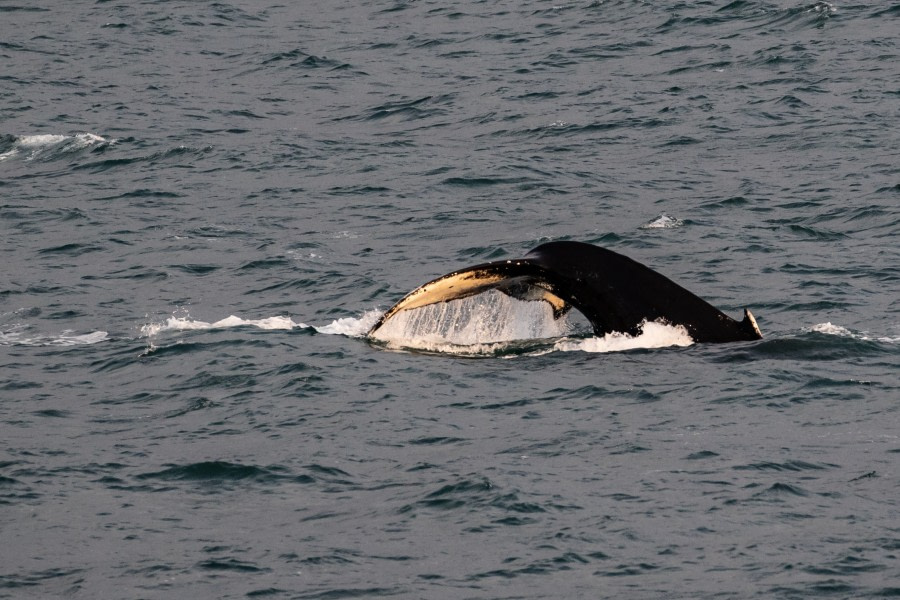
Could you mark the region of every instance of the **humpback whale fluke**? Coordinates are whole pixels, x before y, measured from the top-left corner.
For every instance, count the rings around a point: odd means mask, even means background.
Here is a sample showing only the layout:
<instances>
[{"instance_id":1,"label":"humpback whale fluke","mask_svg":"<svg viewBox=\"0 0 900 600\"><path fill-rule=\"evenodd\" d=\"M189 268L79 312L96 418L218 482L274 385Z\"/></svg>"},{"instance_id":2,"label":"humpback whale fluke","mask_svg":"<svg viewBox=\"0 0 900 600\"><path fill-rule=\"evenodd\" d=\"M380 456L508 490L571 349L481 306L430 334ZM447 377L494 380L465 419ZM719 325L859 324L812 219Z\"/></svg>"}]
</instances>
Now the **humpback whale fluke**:
<instances>
[{"instance_id":1,"label":"humpback whale fluke","mask_svg":"<svg viewBox=\"0 0 900 600\"><path fill-rule=\"evenodd\" d=\"M559 241L541 244L520 259L494 261L458 270L428 282L408 294L382 315L369 332L370 336L397 313L416 308L468 297L493 289L522 300L546 301L552 306L554 317L558 319L574 308L586 317L598 337L615 331L638 336L644 322L659 321L685 328L694 341L715 343L756 340L762 337L753 315L745 308L743 320L737 321L664 276L627 257L607 249L580 242Z\"/></svg>"}]
</instances>

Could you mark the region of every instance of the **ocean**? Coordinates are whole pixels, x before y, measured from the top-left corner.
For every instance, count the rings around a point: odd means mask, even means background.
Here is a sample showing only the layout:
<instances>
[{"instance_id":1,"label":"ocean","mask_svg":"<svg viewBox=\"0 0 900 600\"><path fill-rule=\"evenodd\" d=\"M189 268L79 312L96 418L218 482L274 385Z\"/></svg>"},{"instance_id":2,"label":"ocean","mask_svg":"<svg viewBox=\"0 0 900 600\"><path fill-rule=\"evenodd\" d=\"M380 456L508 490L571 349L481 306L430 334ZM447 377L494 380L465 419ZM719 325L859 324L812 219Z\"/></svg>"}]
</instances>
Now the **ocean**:
<instances>
[{"instance_id":1,"label":"ocean","mask_svg":"<svg viewBox=\"0 0 900 600\"><path fill-rule=\"evenodd\" d=\"M890 2L554 0L300 2L0 1L0 598L229 598L627 599L882 598L900 596L900 47L900 6ZM637 337L547 328L546 315L502 295L468 309L509 337L487 338L477 326L456 339L383 344L365 334L390 305L424 282L466 266L520 256L553 239L589 242L626 255L670 278L735 318L749 307L765 337L751 342L700 345L664 324L649 323Z\"/></svg>"}]
</instances>

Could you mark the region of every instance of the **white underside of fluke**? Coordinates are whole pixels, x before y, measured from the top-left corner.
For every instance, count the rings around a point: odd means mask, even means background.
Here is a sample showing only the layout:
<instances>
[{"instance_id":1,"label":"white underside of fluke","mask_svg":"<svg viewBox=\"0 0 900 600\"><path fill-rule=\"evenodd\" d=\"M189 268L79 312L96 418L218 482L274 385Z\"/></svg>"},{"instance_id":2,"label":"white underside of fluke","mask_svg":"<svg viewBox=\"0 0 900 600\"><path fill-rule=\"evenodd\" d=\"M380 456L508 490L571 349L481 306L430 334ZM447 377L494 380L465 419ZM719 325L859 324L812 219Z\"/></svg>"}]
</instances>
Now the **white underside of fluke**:
<instances>
[{"instance_id":1,"label":"white underside of fluke","mask_svg":"<svg viewBox=\"0 0 900 600\"><path fill-rule=\"evenodd\" d=\"M373 339L409 347L432 347L436 342L461 346L521 340L556 338L567 335L574 330L567 316L554 319L554 307L551 302L540 300L520 300L497 290L492 289L478 294L452 300L403 307L397 311L370 335Z\"/></svg>"}]
</instances>

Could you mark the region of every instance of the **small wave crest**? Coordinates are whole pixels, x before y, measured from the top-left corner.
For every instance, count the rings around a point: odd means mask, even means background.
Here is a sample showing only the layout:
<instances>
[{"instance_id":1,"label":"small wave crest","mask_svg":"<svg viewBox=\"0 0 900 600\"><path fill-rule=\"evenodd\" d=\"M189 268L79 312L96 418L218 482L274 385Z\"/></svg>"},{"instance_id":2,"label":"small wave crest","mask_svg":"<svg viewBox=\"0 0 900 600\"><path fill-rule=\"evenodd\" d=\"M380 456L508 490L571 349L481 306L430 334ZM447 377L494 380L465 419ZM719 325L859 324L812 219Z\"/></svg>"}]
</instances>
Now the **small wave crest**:
<instances>
[{"instance_id":1,"label":"small wave crest","mask_svg":"<svg viewBox=\"0 0 900 600\"><path fill-rule=\"evenodd\" d=\"M116 143L114 139L109 139L93 133L86 132L71 135L47 134L17 136L8 136L0 148L0 161L22 156L27 161L38 159L53 158L87 149L91 149Z\"/></svg>"},{"instance_id":2,"label":"small wave crest","mask_svg":"<svg viewBox=\"0 0 900 600\"><path fill-rule=\"evenodd\" d=\"M820 14L826 16L834 16L837 12L837 7L833 3L825 1L818 1L807 8L807 12Z\"/></svg>"},{"instance_id":3,"label":"small wave crest","mask_svg":"<svg viewBox=\"0 0 900 600\"><path fill-rule=\"evenodd\" d=\"M863 341L873 341L885 343L900 343L900 336L879 336L873 335L867 332L857 331L853 331L842 326L833 324L829 321L804 328L803 331L809 333L817 333L850 338Z\"/></svg>"},{"instance_id":4,"label":"small wave crest","mask_svg":"<svg viewBox=\"0 0 900 600\"><path fill-rule=\"evenodd\" d=\"M71 330L65 330L58 334L47 334L31 332L29 325L16 325L0 332L0 346L50 346L63 347L95 344L106 340L108 336L107 331L96 331L88 333L78 334Z\"/></svg>"},{"instance_id":5,"label":"small wave crest","mask_svg":"<svg viewBox=\"0 0 900 600\"><path fill-rule=\"evenodd\" d=\"M206 321L194 319L189 316L171 316L160 322L152 322L141 326L140 331L143 336L150 338L168 332L195 331L224 329L246 327L253 327L264 330L286 330L311 328L322 334L343 335L350 337L361 337L365 335L382 313L376 309L365 313L358 318L350 317L336 319L327 325L319 326L311 326L301 322L297 322L287 316L276 316L254 319L248 319L233 315L216 321Z\"/></svg>"},{"instance_id":6,"label":"small wave crest","mask_svg":"<svg viewBox=\"0 0 900 600\"><path fill-rule=\"evenodd\" d=\"M177 331L206 330L240 327L254 327L267 330L283 330L309 327L305 324L294 322L290 317L278 316L259 319L245 319L232 315L226 318L213 322L209 322L191 319L190 317L170 317L162 323L149 323L141 327L141 334L147 337L152 337L164 332Z\"/></svg>"},{"instance_id":7,"label":"small wave crest","mask_svg":"<svg viewBox=\"0 0 900 600\"><path fill-rule=\"evenodd\" d=\"M677 218L666 214L660 214L658 217L640 226L640 229L664 229L680 227L684 224L683 220Z\"/></svg>"}]
</instances>

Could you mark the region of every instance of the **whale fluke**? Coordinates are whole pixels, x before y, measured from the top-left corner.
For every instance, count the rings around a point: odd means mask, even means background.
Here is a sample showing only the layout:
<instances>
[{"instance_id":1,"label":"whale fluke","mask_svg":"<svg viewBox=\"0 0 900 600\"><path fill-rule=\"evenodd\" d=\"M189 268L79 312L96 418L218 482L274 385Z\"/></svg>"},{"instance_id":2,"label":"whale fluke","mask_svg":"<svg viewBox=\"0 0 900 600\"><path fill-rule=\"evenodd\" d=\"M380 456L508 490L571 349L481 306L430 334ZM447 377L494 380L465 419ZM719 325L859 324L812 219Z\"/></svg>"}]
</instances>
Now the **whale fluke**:
<instances>
[{"instance_id":1,"label":"whale fluke","mask_svg":"<svg viewBox=\"0 0 900 600\"><path fill-rule=\"evenodd\" d=\"M753 315L745 308L743 320L737 321L664 276L625 256L604 248L581 242L561 241L542 244L519 259L495 261L458 270L428 282L408 294L387 311L369 331L370 336L399 312L429 305L468 297L493 289L522 300L546 301L552 306L554 317L559 318L574 308L586 317L598 337L614 331L638 336L644 322L659 321L685 328L694 341L715 343L756 340L763 338Z\"/></svg>"}]
</instances>

